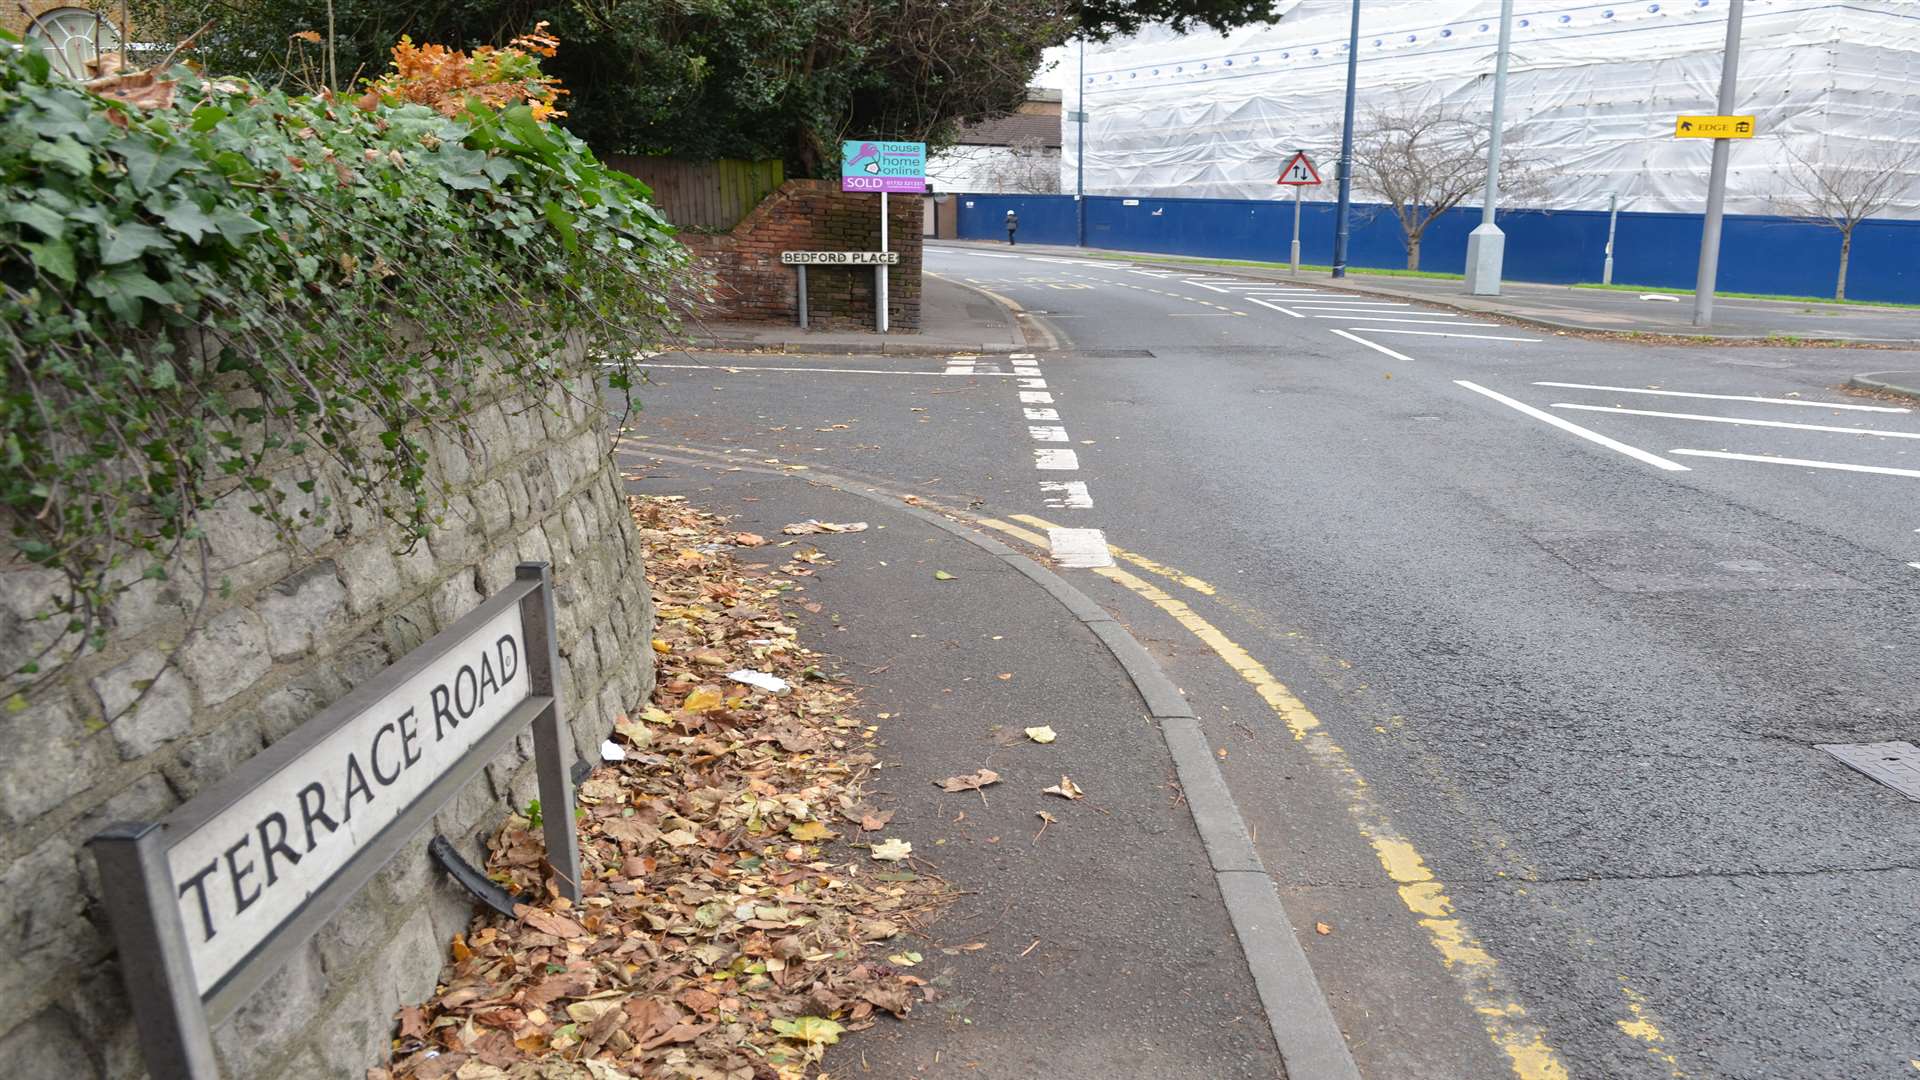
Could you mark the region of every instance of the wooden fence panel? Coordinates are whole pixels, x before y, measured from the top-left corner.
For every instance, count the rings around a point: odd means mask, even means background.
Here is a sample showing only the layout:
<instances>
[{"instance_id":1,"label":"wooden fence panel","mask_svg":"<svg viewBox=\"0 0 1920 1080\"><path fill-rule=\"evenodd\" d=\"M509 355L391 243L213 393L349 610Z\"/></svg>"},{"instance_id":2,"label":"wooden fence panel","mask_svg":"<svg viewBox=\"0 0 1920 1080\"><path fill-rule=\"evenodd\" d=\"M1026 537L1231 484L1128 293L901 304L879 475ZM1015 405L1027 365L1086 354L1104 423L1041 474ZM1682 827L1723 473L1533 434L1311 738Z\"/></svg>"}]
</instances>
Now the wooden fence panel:
<instances>
[{"instance_id":1,"label":"wooden fence panel","mask_svg":"<svg viewBox=\"0 0 1920 1080\"><path fill-rule=\"evenodd\" d=\"M784 166L780 160L758 161L731 160L691 161L660 157L608 155L605 163L639 178L654 190L654 204L673 225L689 230L728 231L784 182Z\"/></svg>"}]
</instances>

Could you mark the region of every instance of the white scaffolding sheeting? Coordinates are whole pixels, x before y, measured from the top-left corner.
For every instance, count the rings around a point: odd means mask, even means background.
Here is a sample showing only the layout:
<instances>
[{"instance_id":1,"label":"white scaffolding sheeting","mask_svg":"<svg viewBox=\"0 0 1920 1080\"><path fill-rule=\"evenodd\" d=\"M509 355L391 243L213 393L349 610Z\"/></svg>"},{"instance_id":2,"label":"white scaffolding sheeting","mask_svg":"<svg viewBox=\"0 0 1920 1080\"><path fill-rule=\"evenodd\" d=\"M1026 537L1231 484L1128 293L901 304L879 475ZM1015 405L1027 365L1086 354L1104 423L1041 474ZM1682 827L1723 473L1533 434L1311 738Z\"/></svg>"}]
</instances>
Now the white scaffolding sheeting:
<instances>
[{"instance_id":1,"label":"white scaffolding sheeting","mask_svg":"<svg viewBox=\"0 0 1920 1080\"><path fill-rule=\"evenodd\" d=\"M1291 198L1273 180L1295 147L1309 148L1327 183L1306 193L1309 199L1332 199L1343 107L1350 0L1280 0L1281 23L1221 34L1152 31L1087 50L1087 75L1079 87L1088 111L1086 189L1090 194L1240 198ZM1608 192L1618 192L1622 209L1698 213L1704 205L1712 140L1674 138L1676 115L1715 113L1728 0L1631 0L1591 4L1522 0L1516 6L1506 106L1508 152L1542 163L1548 178L1544 209L1606 209ZM1757 137L1733 144L1727 201L1730 213L1781 212L1773 198L1790 192L1784 172L1802 168L1787 149L1821 169L1869 159L1891 142L1920 142L1920 4L1915 0L1746 0L1737 112L1755 115ZM1372 107L1416 109L1446 103L1484 117L1490 110L1499 0L1367 0L1361 10L1358 124ZM1920 177L1909 177L1887 217L1920 218ZM1062 156L1063 190L1071 191L1079 146L1067 137Z\"/></svg>"}]
</instances>

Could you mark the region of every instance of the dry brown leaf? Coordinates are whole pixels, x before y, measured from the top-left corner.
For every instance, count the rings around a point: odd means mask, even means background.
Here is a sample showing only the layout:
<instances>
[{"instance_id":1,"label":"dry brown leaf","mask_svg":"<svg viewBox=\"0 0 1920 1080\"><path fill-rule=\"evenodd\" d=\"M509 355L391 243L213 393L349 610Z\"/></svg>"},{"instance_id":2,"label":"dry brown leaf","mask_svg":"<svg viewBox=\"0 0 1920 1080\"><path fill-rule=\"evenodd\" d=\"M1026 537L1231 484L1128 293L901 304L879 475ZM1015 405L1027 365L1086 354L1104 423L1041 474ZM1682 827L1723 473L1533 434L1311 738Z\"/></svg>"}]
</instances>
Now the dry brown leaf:
<instances>
[{"instance_id":1,"label":"dry brown leaf","mask_svg":"<svg viewBox=\"0 0 1920 1080\"><path fill-rule=\"evenodd\" d=\"M1000 778L996 771L983 768L965 776L952 776L934 783L950 793L978 790L988 785L999 782Z\"/></svg>"},{"instance_id":2,"label":"dry brown leaf","mask_svg":"<svg viewBox=\"0 0 1920 1080\"><path fill-rule=\"evenodd\" d=\"M515 913L523 921L541 931L562 938L574 938L587 936L587 931L578 923L568 917L522 904L515 904Z\"/></svg>"},{"instance_id":3,"label":"dry brown leaf","mask_svg":"<svg viewBox=\"0 0 1920 1080\"><path fill-rule=\"evenodd\" d=\"M1067 776L1063 774L1059 784L1042 789L1044 793L1055 794L1071 800L1078 800L1084 797L1084 791Z\"/></svg>"},{"instance_id":4,"label":"dry brown leaf","mask_svg":"<svg viewBox=\"0 0 1920 1080\"><path fill-rule=\"evenodd\" d=\"M860 819L860 828L864 831L878 831L884 828L893 819L895 811L890 809L885 811L864 813Z\"/></svg>"},{"instance_id":5,"label":"dry brown leaf","mask_svg":"<svg viewBox=\"0 0 1920 1080\"><path fill-rule=\"evenodd\" d=\"M1315 922L1315 929L1317 933L1324 936L1332 934L1334 929L1330 924L1323 922Z\"/></svg>"}]
</instances>

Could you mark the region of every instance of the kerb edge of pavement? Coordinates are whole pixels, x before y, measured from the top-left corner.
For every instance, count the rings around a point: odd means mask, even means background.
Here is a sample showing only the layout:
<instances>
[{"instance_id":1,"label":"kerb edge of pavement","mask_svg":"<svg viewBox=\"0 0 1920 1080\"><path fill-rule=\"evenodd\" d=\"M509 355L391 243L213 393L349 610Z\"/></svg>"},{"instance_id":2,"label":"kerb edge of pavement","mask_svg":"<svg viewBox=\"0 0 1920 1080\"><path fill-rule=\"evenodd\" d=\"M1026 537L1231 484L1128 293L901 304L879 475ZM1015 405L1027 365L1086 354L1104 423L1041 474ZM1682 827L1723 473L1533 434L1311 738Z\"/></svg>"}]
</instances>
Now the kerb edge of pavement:
<instances>
[{"instance_id":1,"label":"kerb edge of pavement","mask_svg":"<svg viewBox=\"0 0 1920 1080\"><path fill-rule=\"evenodd\" d=\"M1920 399L1920 371L1905 370L1870 372L1851 376L1847 384L1853 388L1906 397Z\"/></svg>"},{"instance_id":2,"label":"kerb edge of pavement","mask_svg":"<svg viewBox=\"0 0 1920 1080\"><path fill-rule=\"evenodd\" d=\"M1215 874L1215 880L1290 1080L1361 1080L1359 1070L1274 885L1252 845L1249 830L1184 695L1139 642L1091 598L1051 570L957 519L908 502L871 484L811 470L804 474L728 461L728 468L822 484L920 520L999 558L1041 588L1093 632L1120 665L1159 728L1172 759L1191 816ZM719 465L715 459L678 457L666 451L701 452L693 448L621 443L613 448L698 466Z\"/></svg>"}]
</instances>

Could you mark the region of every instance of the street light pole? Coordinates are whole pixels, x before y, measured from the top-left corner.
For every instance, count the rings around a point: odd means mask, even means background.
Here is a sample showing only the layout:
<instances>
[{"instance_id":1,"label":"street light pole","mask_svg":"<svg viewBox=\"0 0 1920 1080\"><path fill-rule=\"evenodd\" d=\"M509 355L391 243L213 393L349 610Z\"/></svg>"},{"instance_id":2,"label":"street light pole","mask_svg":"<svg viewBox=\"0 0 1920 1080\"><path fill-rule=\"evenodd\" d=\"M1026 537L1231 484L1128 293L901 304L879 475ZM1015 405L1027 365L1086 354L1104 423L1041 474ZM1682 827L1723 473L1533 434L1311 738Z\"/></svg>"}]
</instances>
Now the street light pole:
<instances>
[{"instance_id":1,"label":"street light pole","mask_svg":"<svg viewBox=\"0 0 1920 1080\"><path fill-rule=\"evenodd\" d=\"M1614 265L1614 249L1618 202L1617 193L1609 192L1609 221L1603 268L1603 277L1602 284L1611 285Z\"/></svg>"},{"instance_id":2,"label":"street light pole","mask_svg":"<svg viewBox=\"0 0 1920 1080\"><path fill-rule=\"evenodd\" d=\"M1499 191L1499 173L1502 145L1504 102L1510 46L1513 0L1502 0L1495 69L1486 183L1481 224L1469 234L1464 278L1471 295L1497 296L1500 292L1504 253L1504 235L1495 222Z\"/></svg>"},{"instance_id":3,"label":"street light pole","mask_svg":"<svg viewBox=\"0 0 1920 1080\"><path fill-rule=\"evenodd\" d=\"M1344 117L1341 150L1338 165L1338 190L1334 249L1331 277L1345 278L1350 230L1352 157L1357 77L1357 63L1359 44L1360 0L1353 0L1349 45Z\"/></svg>"},{"instance_id":4,"label":"street light pole","mask_svg":"<svg viewBox=\"0 0 1920 1080\"><path fill-rule=\"evenodd\" d=\"M1078 108L1076 112L1076 205L1077 245L1085 248L1086 226L1084 184L1085 140L1084 136L1086 119L1084 95L1085 79L1085 36L1079 42Z\"/></svg>"},{"instance_id":5,"label":"street light pole","mask_svg":"<svg viewBox=\"0 0 1920 1080\"><path fill-rule=\"evenodd\" d=\"M1730 144L1729 138L1715 138L1713 148L1706 211L1704 218L1692 324L1698 328L1711 325L1721 234L1722 218ZM1719 115L1730 115L1735 107L1735 94L1744 0L1730 0L1727 32L1718 102Z\"/></svg>"}]
</instances>

